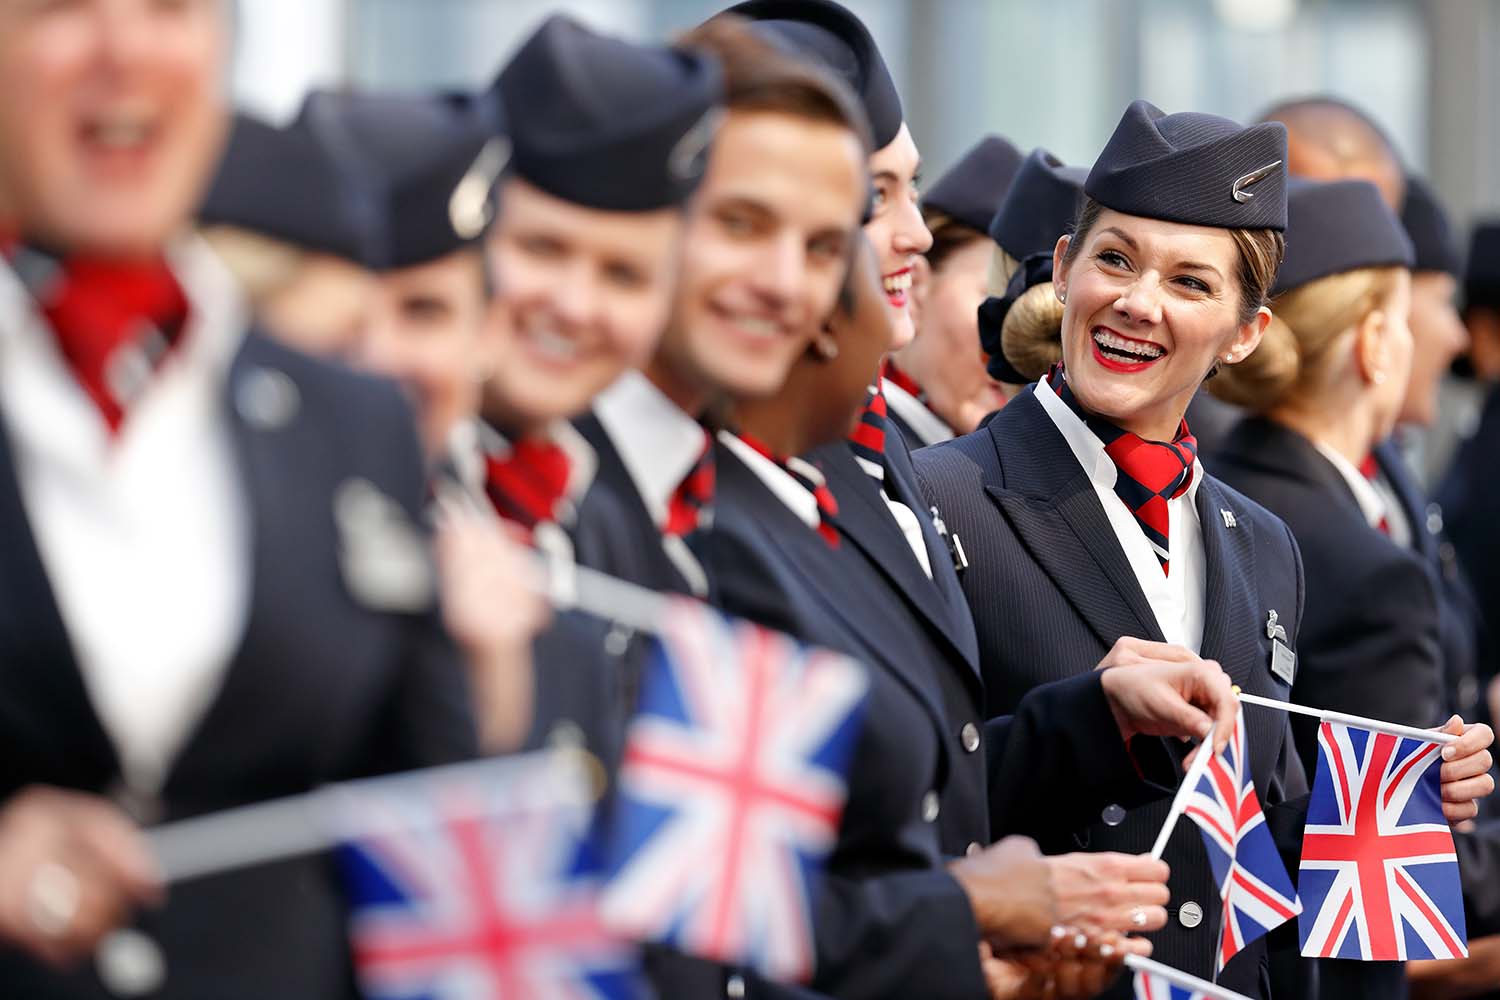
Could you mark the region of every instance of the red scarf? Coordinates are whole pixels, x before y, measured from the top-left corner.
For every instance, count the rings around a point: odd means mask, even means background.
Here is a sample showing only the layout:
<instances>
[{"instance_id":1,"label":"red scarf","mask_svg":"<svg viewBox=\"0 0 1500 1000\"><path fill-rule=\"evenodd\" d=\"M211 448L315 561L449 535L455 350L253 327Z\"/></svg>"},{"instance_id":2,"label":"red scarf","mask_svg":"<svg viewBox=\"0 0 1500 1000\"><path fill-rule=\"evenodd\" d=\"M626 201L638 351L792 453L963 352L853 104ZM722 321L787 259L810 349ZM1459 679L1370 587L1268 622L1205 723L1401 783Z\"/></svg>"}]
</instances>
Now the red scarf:
<instances>
[{"instance_id":1,"label":"red scarf","mask_svg":"<svg viewBox=\"0 0 1500 1000\"><path fill-rule=\"evenodd\" d=\"M758 453L778 466L812 494L816 502L819 518L816 530L830 548L839 548L839 536L836 526L838 504L820 469L805 460L778 455L760 440L741 431L739 438Z\"/></svg>"}]
</instances>

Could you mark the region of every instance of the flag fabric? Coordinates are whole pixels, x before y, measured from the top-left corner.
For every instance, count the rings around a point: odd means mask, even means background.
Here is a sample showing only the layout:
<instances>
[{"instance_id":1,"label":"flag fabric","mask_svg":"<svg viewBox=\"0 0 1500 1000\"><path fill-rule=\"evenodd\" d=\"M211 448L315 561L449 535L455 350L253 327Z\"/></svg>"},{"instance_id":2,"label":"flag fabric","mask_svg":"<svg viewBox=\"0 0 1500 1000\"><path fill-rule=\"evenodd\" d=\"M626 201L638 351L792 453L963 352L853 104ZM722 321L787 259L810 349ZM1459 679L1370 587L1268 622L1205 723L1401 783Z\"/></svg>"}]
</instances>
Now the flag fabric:
<instances>
[{"instance_id":1,"label":"flag fabric","mask_svg":"<svg viewBox=\"0 0 1500 1000\"><path fill-rule=\"evenodd\" d=\"M1437 743L1371 731L1325 720L1319 730L1320 752L1304 837L1298 887L1308 906L1299 921L1303 955L1379 961L1462 957L1468 954L1458 865L1451 832L1441 810L1440 747Z\"/></svg>"},{"instance_id":2,"label":"flag fabric","mask_svg":"<svg viewBox=\"0 0 1500 1000\"><path fill-rule=\"evenodd\" d=\"M639 950L604 928L598 913L599 881L587 842L592 800L585 770L576 753L557 751L405 776L340 790L339 810L348 836L338 853L351 908L349 927L356 976L366 1000L598 1000L649 996L639 976Z\"/></svg>"},{"instance_id":3,"label":"flag fabric","mask_svg":"<svg viewBox=\"0 0 1500 1000\"><path fill-rule=\"evenodd\" d=\"M679 601L664 617L655 651L642 676L639 709L627 732L610 839L610 877L603 906L609 925L638 939L664 942L689 954L752 968L780 980L805 980L813 969L812 883L834 844L847 793L845 777L861 717L868 680L863 668L848 657L801 647L787 636L725 618L697 602Z\"/></svg>"},{"instance_id":4,"label":"flag fabric","mask_svg":"<svg viewBox=\"0 0 1500 1000\"><path fill-rule=\"evenodd\" d=\"M1216 972L1247 945L1301 912L1301 904L1265 821L1263 810L1250 773L1246 730L1241 705L1232 735L1224 750L1211 758L1183 810L1199 826L1221 896L1221 930L1216 961Z\"/></svg>"},{"instance_id":5,"label":"flag fabric","mask_svg":"<svg viewBox=\"0 0 1500 1000\"><path fill-rule=\"evenodd\" d=\"M1127 957L1126 962L1134 971L1134 1000L1249 1000L1242 995L1207 982L1157 962L1132 955Z\"/></svg>"}]
</instances>

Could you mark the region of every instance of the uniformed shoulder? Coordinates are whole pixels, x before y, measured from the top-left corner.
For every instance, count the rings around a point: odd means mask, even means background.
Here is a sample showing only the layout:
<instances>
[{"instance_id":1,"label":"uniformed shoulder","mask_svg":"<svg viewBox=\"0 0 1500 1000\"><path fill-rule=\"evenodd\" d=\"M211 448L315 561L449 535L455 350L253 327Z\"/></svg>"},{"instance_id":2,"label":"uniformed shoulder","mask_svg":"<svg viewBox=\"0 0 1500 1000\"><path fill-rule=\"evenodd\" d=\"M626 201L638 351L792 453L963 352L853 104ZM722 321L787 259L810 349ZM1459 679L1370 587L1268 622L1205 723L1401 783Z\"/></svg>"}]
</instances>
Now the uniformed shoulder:
<instances>
[{"instance_id":1,"label":"uniformed shoulder","mask_svg":"<svg viewBox=\"0 0 1500 1000\"><path fill-rule=\"evenodd\" d=\"M386 377L359 372L338 361L312 355L289 346L257 330L247 333L240 360L240 367L251 366L276 370L291 378L300 392L302 403L316 413L331 412L358 419L368 416L368 412L391 411L411 421L411 410L395 383Z\"/></svg>"},{"instance_id":2,"label":"uniformed shoulder","mask_svg":"<svg viewBox=\"0 0 1500 1000\"><path fill-rule=\"evenodd\" d=\"M985 483L995 480L999 460L987 429L983 427L974 432L913 451L912 459L923 493L931 502L945 507L960 499L983 496Z\"/></svg>"}]
</instances>

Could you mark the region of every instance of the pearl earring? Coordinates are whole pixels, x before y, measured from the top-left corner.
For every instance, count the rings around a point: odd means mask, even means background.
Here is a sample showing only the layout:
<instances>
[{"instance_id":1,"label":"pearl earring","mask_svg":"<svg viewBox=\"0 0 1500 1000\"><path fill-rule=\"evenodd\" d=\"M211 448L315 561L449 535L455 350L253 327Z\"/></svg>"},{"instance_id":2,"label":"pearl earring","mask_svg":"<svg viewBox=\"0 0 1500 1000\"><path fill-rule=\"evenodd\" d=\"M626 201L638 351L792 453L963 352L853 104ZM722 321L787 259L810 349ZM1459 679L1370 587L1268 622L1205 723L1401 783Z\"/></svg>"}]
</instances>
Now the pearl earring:
<instances>
[{"instance_id":1,"label":"pearl earring","mask_svg":"<svg viewBox=\"0 0 1500 1000\"><path fill-rule=\"evenodd\" d=\"M1378 386L1382 385L1386 382L1387 376L1384 371L1377 371L1373 374L1372 379L1373 383Z\"/></svg>"},{"instance_id":2,"label":"pearl earring","mask_svg":"<svg viewBox=\"0 0 1500 1000\"><path fill-rule=\"evenodd\" d=\"M839 348L836 340L831 334L821 333L814 339L814 347L820 358L826 361L831 361L839 357Z\"/></svg>"}]
</instances>

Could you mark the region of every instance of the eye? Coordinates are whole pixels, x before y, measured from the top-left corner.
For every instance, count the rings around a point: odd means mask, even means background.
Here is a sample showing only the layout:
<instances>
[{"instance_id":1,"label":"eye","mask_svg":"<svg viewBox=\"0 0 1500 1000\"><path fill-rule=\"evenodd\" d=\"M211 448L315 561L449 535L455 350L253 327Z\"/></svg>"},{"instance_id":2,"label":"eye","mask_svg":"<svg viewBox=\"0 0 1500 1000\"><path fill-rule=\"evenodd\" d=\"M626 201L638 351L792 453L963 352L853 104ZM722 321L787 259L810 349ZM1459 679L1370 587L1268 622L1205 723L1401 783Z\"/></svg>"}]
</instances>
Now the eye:
<instances>
[{"instance_id":1,"label":"eye","mask_svg":"<svg viewBox=\"0 0 1500 1000\"><path fill-rule=\"evenodd\" d=\"M403 316L411 323L428 324L447 318L451 311L447 302L439 298L431 296L415 296L401 301L399 308Z\"/></svg>"},{"instance_id":2,"label":"eye","mask_svg":"<svg viewBox=\"0 0 1500 1000\"><path fill-rule=\"evenodd\" d=\"M744 237L752 235L755 231L755 222L749 214L736 211L720 212L719 219L720 223L727 234L737 237Z\"/></svg>"},{"instance_id":3,"label":"eye","mask_svg":"<svg viewBox=\"0 0 1500 1000\"><path fill-rule=\"evenodd\" d=\"M844 257L847 244L842 236L831 235L813 239L808 245L808 253L811 258L824 262L837 260L841 261Z\"/></svg>"},{"instance_id":4,"label":"eye","mask_svg":"<svg viewBox=\"0 0 1500 1000\"><path fill-rule=\"evenodd\" d=\"M1130 262L1122 253L1111 249L1099 251L1095 256L1096 261L1107 267L1120 270L1125 270L1129 268Z\"/></svg>"},{"instance_id":5,"label":"eye","mask_svg":"<svg viewBox=\"0 0 1500 1000\"><path fill-rule=\"evenodd\" d=\"M645 271L629 263L617 261L604 264L603 272L604 278L609 282L617 287L625 289L638 289L644 287L648 282L648 277Z\"/></svg>"},{"instance_id":6,"label":"eye","mask_svg":"<svg viewBox=\"0 0 1500 1000\"><path fill-rule=\"evenodd\" d=\"M888 194L883 184L875 187L872 195L871 204L872 211L877 212L882 210L886 207L888 200Z\"/></svg>"},{"instance_id":7,"label":"eye","mask_svg":"<svg viewBox=\"0 0 1500 1000\"><path fill-rule=\"evenodd\" d=\"M1207 283L1196 277L1184 275L1176 279L1179 285L1199 294L1209 294L1212 290Z\"/></svg>"},{"instance_id":8,"label":"eye","mask_svg":"<svg viewBox=\"0 0 1500 1000\"><path fill-rule=\"evenodd\" d=\"M534 257L547 258L555 258L563 256L564 250L562 243L554 238L548 236L532 234L521 234L515 238L515 245L522 251Z\"/></svg>"}]
</instances>

